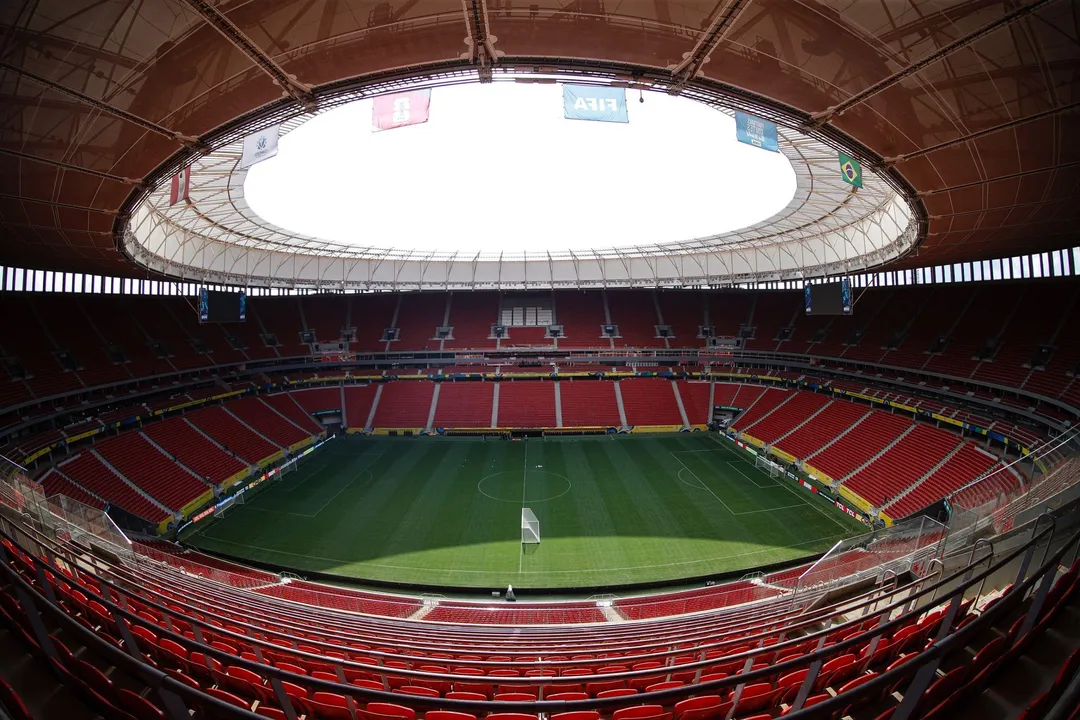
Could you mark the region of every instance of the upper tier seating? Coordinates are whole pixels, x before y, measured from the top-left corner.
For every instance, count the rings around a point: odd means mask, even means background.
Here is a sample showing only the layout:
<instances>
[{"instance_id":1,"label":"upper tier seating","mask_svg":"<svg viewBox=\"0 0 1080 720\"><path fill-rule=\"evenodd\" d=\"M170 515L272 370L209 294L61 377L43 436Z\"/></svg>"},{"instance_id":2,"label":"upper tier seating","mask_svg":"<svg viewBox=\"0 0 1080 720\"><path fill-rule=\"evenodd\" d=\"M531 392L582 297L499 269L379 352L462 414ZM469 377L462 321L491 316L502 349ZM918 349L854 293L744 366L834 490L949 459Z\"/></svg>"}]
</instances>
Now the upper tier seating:
<instances>
[{"instance_id":1,"label":"upper tier seating","mask_svg":"<svg viewBox=\"0 0 1080 720\"><path fill-rule=\"evenodd\" d=\"M444 349L495 349L496 339L490 338L492 325L498 324L499 294L494 292L458 292L451 295L449 325L453 327L453 339L444 341Z\"/></svg>"},{"instance_id":2,"label":"upper tier seating","mask_svg":"<svg viewBox=\"0 0 1080 720\"><path fill-rule=\"evenodd\" d=\"M186 416L189 421L224 447L226 451L233 453L248 465L253 465L279 451L280 447L271 444L239 421L222 406L215 406L195 411Z\"/></svg>"},{"instance_id":3,"label":"upper tier seating","mask_svg":"<svg viewBox=\"0 0 1080 720\"><path fill-rule=\"evenodd\" d=\"M439 396L434 425L441 428L448 427L483 428L491 426L495 384L490 382L440 382L439 387Z\"/></svg>"},{"instance_id":4,"label":"upper tier seating","mask_svg":"<svg viewBox=\"0 0 1080 720\"><path fill-rule=\"evenodd\" d=\"M307 329L315 332L315 336L318 342L324 343L338 341L342 336L342 329L346 327L346 317L348 310L348 302L343 302L338 294L320 294L300 297L300 304Z\"/></svg>"},{"instance_id":5,"label":"upper tier seating","mask_svg":"<svg viewBox=\"0 0 1080 720\"><path fill-rule=\"evenodd\" d=\"M146 434L156 443L210 483L219 484L226 479L242 471L247 463L240 460L224 451L201 434L183 417L174 417L161 422L148 424L145 429Z\"/></svg>"},{"instance_id":6,"label":"upper tier seating","mask_svg":"<svg viewBox=\"0 0 1080 720\"><path fill-rule=\"evenodd\" d=\"M609 340L601 338L601 327L606 321L602 295L597 291L575 291L556 294L555 319L556 323L563 324L564 337L559 339L559 348L578 348L611 347Z\"/></svg>"},{"instance_id":7,"label":"upper tier seating","mask_svg":"<svg viewBox=\"0 0 1080 720\"><path fill-rule=\"evenodd\" d=\"M427 381L397 381L384 384L375 413L374 426L386 428L423 428L427 426L435 384Z\"/></svg>"},{"instance_id":8,"label":"upper tier seating","mask_svg":"<svg viewBox=\"0 0 1080 720\"><path fill-rule=\"evenodd\" d=\"M397 322L399 330L399 340L391 344L391 351L428 349L439 350L440 342L436 337L436 328L445 324L444 322L449 296L443 293L420 293L402 295Z\"/></svg>"},{"instance_id":9,"label":"upper tier seating","mask_svg":"<svg viewBox=\"0 0 1080 720\"><path fill-rule=\"evenodd\" d=\"M671 380L659 378L620 379L619 385L627 421L630 426L645 425L661 425L682 426L683 422L675 396Z\"/></svg>"},{"instance_id":10,"label":"upper tier seating","mask_svg":"<svg viewBox=\"0 0 1080 720\"><path fill-rule=\"evenodd\" d=\"M878 508L917 481L947 457L961 442L956 436L928 425L917 424L892 447L868 465L844 481L847 486ZM862 436L861 425L854 434Z\"/></svg>"},{"instance_id":11,"label":"upper tier seating","mask_svg":"<svg viewBox=\"0 0 1080 720\"><path fill-rule=\"evenodd\" d=\"M500 381L498 417L498 426L503 427L556 427L555 399L556 383L550 381L526 380L504 381Z\"/></svg>"},{"instance_id":12,"label":"upper tier seating","mask_svg":"<svg viewBox=\"0 0 1080 720\"><path fill-rule=\"evenodd\" d=\"M382 339L384 330L392 326L400 295L384 293L377 293L372 295L358 296L347 296L350 298L352 323L356 330L354 341L349 345L352 350L362 352L380 352L386 350L388 343Z\"/></svg>"},{"instance_id":13,"label":"upper tier seating","mask_svg":"<svg viewBox=\"0 0 1080 720\"><path fill-rule=\"evenodd\" d=\"M563 427L603 426L616 427L621 425L614 389L615 385L611 382L591 380L559 381L560 389Z\"/></svg>"},{"instance_id":14,"label":"upper tier seating","mask_svg":"<svg viewBox=\"0 0 1080 720\"><path fill-rule=\"evenodd\" d=\"M301 429L279 414L259 397L246 397L229 403L226 407L229 412L236 416L240 421L279 447L286 447L302 441L312 435Z\"/></svg>"},{"instance_id":15,"label":"upper tier seating","mask_svg":"<svg viewBox=\"0 0 1080 720\"><path fill-rule=\"evenodd\" d=\"M665 347L664 339L656 337L655 325L659 323L652 291L607 291L608 303L611 313L611 321L618 326L620 337L615 339L615 347Z\"/></svg>"},{"instance_id":16,"label":"upper tier seating","mask_svg":"<svg viewBox=\"0 0 1080 720\"><path fill-rule=\"evenodd\" d=\"M99 443L95 446L98 453L122 473L129 480L137 485L161 503L175 511L207 491L209 486L195 477L156 448L140 432L127 432Z\"/></svg>"},{"instance_id":17,"label":"upper tier seating","mask_svg":"<svg viewBox=\"0 0 1080 720\"><path fill-rule=\"evenodd\" d=\"M700 293L690 293L657 291L656 296L664 323L671 327L674 337L669 339L669 346L675 348L698 348L704 345L704 339L699 337L700 326L704 324L704 299Z\"/></svg>"},{"instance_id":18,"label":"upper tier seating","mask_svg":"<svg viewBox=\"0 0 1080 720\"><path fill-rule=\"evenodd\" d=\"M152 522L157 522L167 517L168 513L155 505L124 482L116 475L91 452L86 451L57 467L60 472L87 490L108 502L115 504L136 515Z\"/></svg>"}]
</instances>

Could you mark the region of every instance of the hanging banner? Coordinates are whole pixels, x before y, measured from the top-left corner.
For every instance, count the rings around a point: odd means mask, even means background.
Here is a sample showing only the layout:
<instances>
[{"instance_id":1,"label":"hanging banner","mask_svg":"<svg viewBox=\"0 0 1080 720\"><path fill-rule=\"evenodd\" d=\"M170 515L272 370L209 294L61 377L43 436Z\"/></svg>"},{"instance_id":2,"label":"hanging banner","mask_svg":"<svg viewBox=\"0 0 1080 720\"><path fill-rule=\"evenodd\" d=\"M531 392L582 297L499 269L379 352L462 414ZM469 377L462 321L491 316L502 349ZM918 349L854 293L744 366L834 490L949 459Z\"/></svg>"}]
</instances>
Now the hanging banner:
<instances>
[{"instance_id":1,"label":"hanging banner","mask_svg":"<svg viewBox=\"0 0 1080 720\"><path fill-rule=\"evenodd\" d=\"M564 118L574 119L624 123L628 122L625 88L599 86L563 85L564 101Z\"/></svg>"},{"instance_id":2,"label":"hanging banner","mask_svg":"<svg viewBox=\"0 0 1080 720\"><path fill-rule=\"evenodd\" d=\"M841 152L838 155L842 176L845 182L859 188L863 187L861 167L858 161Z\"/></svg>"},{"instance_id":3,"label":"hanging banner","mask_svg":"<svg viewBox=\"0 0 1080 720\"><path fill-rule=\"evenodd\" d=\"M184 167L175 175L171 179L169 206L175 205L182 200L190 205L189 189L190 191L190 167Z\"/></svg>"},{"instance_id":4,"label":"hanging banner","mask_svg":"<svg viewBox=\"0 0 1080 720\"><path fill-rule=\"evenodd\" d=\"M774 152L779 152L778 143L777 127L775 123L755 117L740 111L735 111L737 141Z\"/></svg>"},{"instance_id":5,"label":"hanging banner","mask_svg":"<svg viewBox=\"0 0 1080 720\"><path fill-rule=\"evenodd\" d=\"M429 120L431 89L423 89L394 94L375 97L373 103L372 130L376 132L411 125L425 123Z\"/></svg>"},{"instance_id":6,"label":"hanging banner","mask_svg":"<svg viewBox=\"0 0 1080 720\"><path fill-rule=\"evenodd\" d=\"M244 138L243 152L240 165L240 169L245 169L277 155L280 126L276 125L250 135Z\"/></svg>"}]
</instances>

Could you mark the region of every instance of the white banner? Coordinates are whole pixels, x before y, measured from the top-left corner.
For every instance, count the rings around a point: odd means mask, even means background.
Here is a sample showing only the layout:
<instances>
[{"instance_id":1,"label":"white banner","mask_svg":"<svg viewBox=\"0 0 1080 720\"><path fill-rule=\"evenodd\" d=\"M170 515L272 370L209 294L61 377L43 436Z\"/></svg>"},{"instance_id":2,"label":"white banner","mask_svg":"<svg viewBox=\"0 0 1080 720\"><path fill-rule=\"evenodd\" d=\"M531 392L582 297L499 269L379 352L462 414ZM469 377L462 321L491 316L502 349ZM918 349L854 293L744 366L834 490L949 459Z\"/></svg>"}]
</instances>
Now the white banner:
<instances>
[{"instance_id":1,"label":"white banner","mask_svg":"<svg viewBox=\"0 0 1080 720\"><path fill-rule=\"evenodd\" d=\"M255 164L276 156L278 149L278 142L280 126L276 125L245 137L240 168L245 169Z\"/></svg>"}]
</instances>

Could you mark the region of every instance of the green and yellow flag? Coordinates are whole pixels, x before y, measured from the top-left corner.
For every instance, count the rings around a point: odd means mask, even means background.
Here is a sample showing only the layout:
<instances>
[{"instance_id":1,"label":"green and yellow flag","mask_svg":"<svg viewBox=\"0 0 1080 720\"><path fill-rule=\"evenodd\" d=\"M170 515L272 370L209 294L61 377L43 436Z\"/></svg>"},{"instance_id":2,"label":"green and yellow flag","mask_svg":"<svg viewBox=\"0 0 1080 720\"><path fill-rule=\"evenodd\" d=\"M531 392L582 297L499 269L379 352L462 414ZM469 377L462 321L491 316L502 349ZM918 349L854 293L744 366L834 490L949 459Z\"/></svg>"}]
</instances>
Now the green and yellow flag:
<instances>
[{"instance_id":1,"label":"green and yellow flag","mask_svg":"<svg viewBox=\"0 0 1080 720\"><path fill-rule=\"evenodd\" d=\"M842 176L845 182L859 188L863 186L862 179L861 166L856 160L841 152L839 155L839 162Z\"/></svg>"}]
</instances>

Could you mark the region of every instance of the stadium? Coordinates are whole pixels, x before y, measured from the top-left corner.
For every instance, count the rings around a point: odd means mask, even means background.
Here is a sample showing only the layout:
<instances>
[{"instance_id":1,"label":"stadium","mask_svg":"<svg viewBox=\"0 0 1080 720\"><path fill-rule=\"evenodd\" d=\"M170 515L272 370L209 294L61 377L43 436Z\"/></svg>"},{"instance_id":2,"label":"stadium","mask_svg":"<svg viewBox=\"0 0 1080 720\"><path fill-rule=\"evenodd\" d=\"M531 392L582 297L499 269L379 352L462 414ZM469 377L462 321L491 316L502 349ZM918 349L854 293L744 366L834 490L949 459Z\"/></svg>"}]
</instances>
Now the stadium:
<instances>
[{"instance_id":1,"label":"stadium","mask_svg":"<svg viewBox=\"0 0 1080 720\"><path fill-rule=\"evenodd\" d=\"M272 0L13 0L0 9L0 719L712 720L1080 718L1080 158L1080 6L1071 0L629 0Z\"/></svg>"}]
</instances>

